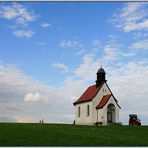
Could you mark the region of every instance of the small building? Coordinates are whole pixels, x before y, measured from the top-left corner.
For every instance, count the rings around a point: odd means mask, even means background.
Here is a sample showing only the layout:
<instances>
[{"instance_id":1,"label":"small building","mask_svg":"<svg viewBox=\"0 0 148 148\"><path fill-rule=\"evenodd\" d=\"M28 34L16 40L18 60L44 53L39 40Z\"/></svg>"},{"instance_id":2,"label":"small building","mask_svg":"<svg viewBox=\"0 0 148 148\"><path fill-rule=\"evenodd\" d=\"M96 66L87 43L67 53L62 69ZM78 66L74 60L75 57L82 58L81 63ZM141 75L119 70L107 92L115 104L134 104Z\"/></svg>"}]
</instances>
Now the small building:
<instances>
[{"instance_id":1,"label":"small building","mask_svg":"<svg viewBox=\"0 0 148 148\"><path fill-rule=\"evenodd\" d=\"M102 67L98 70L97 75L97 77L96 84L88 87L78 100L73 103L75 107L75 124L78 125L92 125L96 124L107 125L113 123L118 123L119 121L119 109L121 108L118 103L117 99L115 98L108 85L105 77L106 73Z\"/></svg>"}]
</instances>

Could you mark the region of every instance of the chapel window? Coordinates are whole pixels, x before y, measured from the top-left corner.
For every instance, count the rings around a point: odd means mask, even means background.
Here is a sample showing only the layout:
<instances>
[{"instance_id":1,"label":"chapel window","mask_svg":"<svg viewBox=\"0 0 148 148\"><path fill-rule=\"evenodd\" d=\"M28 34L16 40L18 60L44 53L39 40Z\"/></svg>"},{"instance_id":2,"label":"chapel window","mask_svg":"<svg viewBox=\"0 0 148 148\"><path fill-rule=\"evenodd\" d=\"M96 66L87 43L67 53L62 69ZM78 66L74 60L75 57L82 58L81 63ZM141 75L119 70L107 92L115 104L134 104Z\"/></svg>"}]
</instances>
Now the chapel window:
<instances>
[{"instance_id":1,"label":"chapel window","mask_svg":"<svg viewBox=\"0 0 148 148\"><path fill-rule=\"evenodd\" d=\"M90 107L91 106L87 105L87 116L89 116L90 112Z\"/></svg>"},{"instance_id":2,"label":"chapel window","mask_svg":"<svg viewBox=\"0 0 148 148\"><path fill-rule=\"evenodd\" d=\"M80 117L80 105L78 108L78 117Z\"/></svg>"}]
</instances>

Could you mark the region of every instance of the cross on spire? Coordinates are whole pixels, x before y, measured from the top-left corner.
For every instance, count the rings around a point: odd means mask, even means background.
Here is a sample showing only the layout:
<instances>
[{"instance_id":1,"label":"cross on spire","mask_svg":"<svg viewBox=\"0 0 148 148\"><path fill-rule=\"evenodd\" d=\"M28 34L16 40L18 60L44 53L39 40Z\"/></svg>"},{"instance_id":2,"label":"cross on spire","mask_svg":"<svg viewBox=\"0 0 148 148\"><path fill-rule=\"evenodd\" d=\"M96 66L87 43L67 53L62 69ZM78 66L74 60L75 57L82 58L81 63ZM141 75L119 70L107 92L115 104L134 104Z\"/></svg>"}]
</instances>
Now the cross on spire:
<instances>
[{"instance_id":1,"label":"cross on spire","mask_svg":"<svg viewBox=\"0 0 148 148\"><path fill-rule=\"evenodd\" d=\"M102 68L102 59L100 62L100 68Z\"/></svg>"}]
</instances>

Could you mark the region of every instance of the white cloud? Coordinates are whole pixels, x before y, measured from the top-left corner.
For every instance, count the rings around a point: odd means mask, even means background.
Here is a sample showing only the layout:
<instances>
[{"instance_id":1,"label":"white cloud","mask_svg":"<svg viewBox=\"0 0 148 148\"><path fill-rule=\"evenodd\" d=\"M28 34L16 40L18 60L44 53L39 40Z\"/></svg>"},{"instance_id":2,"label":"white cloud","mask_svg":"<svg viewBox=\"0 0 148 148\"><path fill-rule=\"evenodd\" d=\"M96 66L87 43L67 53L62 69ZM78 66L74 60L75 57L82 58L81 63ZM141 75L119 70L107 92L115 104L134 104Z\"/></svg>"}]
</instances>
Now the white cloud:
<instances>
[{"instance_id":1,"label":"white cloud","mask_svg":"<svg viewBox=\"0 0 148 148\"><path fill-rule=\"evenodd\" d=\"M60 47L65 48L72 48L70 47L74 48L82 45L79 43L81 42L77 41L73 40L75 41L69 41L63 40L62 42L61 40Z\"/></svg>"},{"instance_id":2,"label":"white cloud","mask_svg":"<svg viewBox=\"0 0 148 148\"><path fill-rule=\"evenodd\" d=\"M148 102L146 99L148 96L147 91L148 93L147 83L148 85L148 61L146 60L142 60L144 61L134 62L130 62L123 64L119 67L115 68L111 68L108 72L110 75L110 77L108 77L109 81L108 82L112 87L113 93L114 91L115 96L120 99L120 102L123 107L122 106L123 110L127 110L129 114L132 111L136 113L140 113L141 114L146 111L146 107L148 103Z\"/></svg>"},{"instance_id":3,"label":"white cloud","mask_svg":"<svg viewBox=\"0 0 148 148\"><path fill-rule=\"evenodd\" d=\"M43 46L47 44L46 42L36 42L37 45L43 45Z\"/></svg>"},{"instance_id":4,"label":"white cloud","mask_svg":"<svg viewBox=\"0 0 148 148\"><path fill-rule=\"evenodd\" d=\"M125 57L131 57L136 55L138 53L136 51L132 50L131 51L125 52L122 53L122 56Z\"/></svg>"},{"instance_id":5,"label":"white cloud","mask_svg":"<svg viewBox=\"0 0 148 148\"><path fill-rule=\"evenodd\" d=\"M114 37L110 37L112 38L107 42L106 42L104 47L102 47L102 48L104 52L104 54L102 55L101 62L102 60L103 64L110 63L114 63L121 59L121 58L132 57L137 55L138 51L135 49L131 49L129 44L129 49L127 50L123 49L128 47L124 47L126 46L122 44L117 42L117 41Z\"/></svg>"},{"instance_id":6,"label":"white cloud","mask_svg":"<svg viewBox=\"0 0 148 148\"><path fill-rule=\"evenodd\" d=\"M81 54L84 50L84 47L83 46L79 41L75 40L70 40L72 41L68 40L70 41L66 40L64 40L60 42L60 47L63 48L74 49L78 50L79 54L81 51Z\"/></svg>"},{"instance_id":7,"label":"white cloud","mask_svg":"<svg viewBox=\"0 0 148 148\"><path fill-rule=\"evenodd\" d=\"M18 116L14 116L14 120L18 123L25 123L34 122L34 120L30 117L22 116L18 115L20 116L16 115Z\"/></svg>"},{"instance_id":8,"label":"white cloud","mask_svg":"<svg viewBox=\"0 0 148 148\"><path fill-rule=\"evenodd\" d=\"M99 46L101 43L101 41L99 40L94 40L92 44L95 46Z\"/></svg>"},{"instance_id":9,"label":"white cloud","mask_svg":"<svg viewBox=\"0 0 148 148\"><path fill-rule=\"evenodd\" d=\"M24 97L27 93L32 92L37 92L46 96L50 93L52 94L53 89L49 86L43 84L37 81L31 77L24 75L22 71L21 71L14 65L6 64L2 62L0 62L0 78L1 76L0 85L0 95L1 101L8 101L5 99L13 98L14 96L14 99L20 98L20 101L23 100Z\"/></svg>"},{"instance_id":10,"label":"white cloud","mask_svg":"<svg viewBox=\"0 0 148 148\"><path fill-rule=\"evenodd\" d=\"M52 65L56 68L59 68L63 70L65 71L63 72L69 72L70 71L69 67L61 63L56 63Z\"/></svg>"},{"instance_id":11,"label":"white cloud","mask_svg":"<svg viewBox=\"0 0 148 148\"><path fill-rule=\"evenodd\" d=\"M30 22L35 21L39 16L35 14L32 10L30 10L24 5L19 4L16 2L14 2L8 5L1 5L0 8L0 18L6 19L10 21L11 19L11 25L4 25L8 28L13 30L12 34L18 37L31 37L34 33L35 35L35 32L30 30L29 23Z\"/></svg>"},{"instance_id":12,"label":"white cloud","mask_svg":"<svg viewBox=\"0 0 148 148\"><path fill-rule=\"evenodd\" d=\"M130 54L128 53L125 54L128 54L128 55L123 55L126 53L122 52L121 48L122 46L122 45L117 43L115 39L112 36L110 40L103 44L105 45L101 47L102 49L103 50L98 53L102 52L102 55L97 54L97 56L94 56L96 55L91 53L86 54L85 53L83 57L83 61L80 65L75 71L76 76L77 76L85 80L94 81L95 81L94 73L96 73L96 72L101 65L107 65L112 63L116 63L119 59L119 58L123 56L127 56ZM100 41L95 43L98 45L100 42Z\"/></svg>"},{"instance_id":13,"label":"white cloud","mask_svg":"<svg viewBox=\"0 0 148 148\"><path fill-rule=\"evenodd\" d=\"M5 114L1 115L0 116L0 122L16 122L16 120L14 119L15 118L9 115L3 115Z\"/></svg>"},{"instance_id":14,"label":"white cloud","mask_svg":"<svg viewBox=\"0 0 148 148\"><path fill-rule=\"evenodd\" d=\"M95 61L95 55L93 54L85 54L83 57L83 63L81 64L80 65L75 71L75 75L78 77L80 77L85 80L87 81L88 80L93 80L95 79L94 74L95 73L96 73L98 67L99 69L100 63L100 62L97 58Z\"/></svg>"},{"instance_id":15,"label":"white cloud","mask_svg":"<svg viewBox=\"0 0 148 148\"><path fill-rule=\"evenodd\" d=\"M43 101L47 100L47 98L39 93L27 93L24 97L24 101L35 101L33 102L39 101Z\"/></svg>"},{"instance_id":16,"label":"white cloud","mask_svg":"<svg viewBox=\"0 0 148 148\"><path fill-rule=\"evenodd\" d=\"M114 61L118 59L120 52L119 45L114 43L107 43L104 47L104 53L103 62L105 63L109 61L112 62L110 61Z\"/></svg>"},{"instance_id":17,"label":"white cloud","mask_svg":"<svg viewBox=\"0 0 148 148\"><path fill-rule=\"evenodd\" d=\"M76 101L72 99L75 99L73 98L77 99L81 96L79 95L82 95L83 91L85 90L87 86L84 80L80 79L82 80L77 80L73 78L75 77L67 77L63 82L61 86L60 88L59 86L59 89L60 93L64 93L63 95L68 98L72 100L70 101Z\"/></svg>"},{"instance_id":18,"label":"white cloud","mask_svg":"<svg viewBox=\"0 0 148 148\"><path fill-rule=\"evenodd\" d=\"M100 50L101 46L101 41L99 40L94 40L92 44L93 46L93 48L91 50L94 52L98 52Z\"/></svg>"},{"instance_id":19,"label":"white cloud","mask_svg":"<svg viewBox=\"0 0 148 148\"><path fill-rule=\"evenodd\" d=\"M146 40L142 40L134 43L130 46L130 48L139 49L148 50L148 39L144 39Z\"/></svg>"},{"instance_id":20,"label":"white cloud","mask_svg":"<svg viewBox=\"0 0 148 148\"><path fill-rule=\"evenodd\" d=\"M34 31L26 30L16 30L13 32L13 36L14 35L18 37L27 37L28 38L34 35L36 33Z\"/></svg>"},{"instance_id":21,"label":"white cloud","mask_svg":"<svg viewBox=\"0 0 148 148\"><path fill-rule=\"evenodd\" d=\"M127 3L120 9L119 10L117 13L113 14L113 16L111 20L110 20L114 25L115 27L123 29L124 32L128 32L137 30L148 29L148 10L147 8L148 4L145 2L129 2Z\"/></svg>"},{"instance_id":22,"label":"white cloud","mask_svg":"<svg viewBox=\"0 0 148 148\"><path fill-rule=\"evenodd\" d=\"M19 24L25 24L29 22L34 21L37 17L33 12L28 10L26 7L20 4L16 3L12 3L12 5L8 6L0 6L0 17L10 20L15 19L16 23Z\"/></svg>"},{"instance_id":23,"label":"white cloud","mask_svg":"<svg viewBox=\"0 0 148 148\"><path fill-rule=\"evenodd\" d=\"M60 43L60 47L62 48L69 49L73 49L77 51L75 52L79 55L83 55L81 54L85 53L84 47L83 44L82 45L79 41L75 40L62 40Z\"/></svg>"},{"instance_id":24,"label":"white cloud","mask_svg":"<svg viewBox=\"0 0 148 148\"><path fill-rule=\"evenodd\" d=\"M61 91L63 90L70 93L69 89L66 85L61 88L49 85L44 84L38 81L32 77L27 76L14 65L8 64L6 64L2 62L0 62L0 78L1 76L0 83L0 109L1 107L0 114L0 121L8 121L29 122L37 122L43 118L44 118L46 122L72 122L73 118L73 102L69 96L71 96L72 95L67 96L65 92ZM21 117L16 119L15 117Z\"/></svg>"},{"instance_id":25,"label":"white cloud","mask_svg":"<svg viewBox=\"0 0 148 148\"><path fill-rule=\"evenodd\" d=\"M46 22L45 22L40 25L40 26L44 28L46 28L50 26L50 24Z\"/></svg>"},{"instance_id":26,"label":"white cloud","mask_svg":"<svg viewBox=\"0 0 148 148\"><path fill-rule=\"evenodd\" d=\"M17 17L18 15L14 8L12 6L12 8L9 6L1 6L0 17L2 17L8 19L13 19Z\"/></svg>"},{"instance_id":27,"label":"white cloud","mask_svg":"<svg viewBox=\"0 0 148 148\"><path fill-rule=\"evenodd\" d=\"M138 39L142 37L148 37L148 32L144 31L138 31L140 32L135 32L134 35L135 39Z\"/></svg>"}]
</instances>

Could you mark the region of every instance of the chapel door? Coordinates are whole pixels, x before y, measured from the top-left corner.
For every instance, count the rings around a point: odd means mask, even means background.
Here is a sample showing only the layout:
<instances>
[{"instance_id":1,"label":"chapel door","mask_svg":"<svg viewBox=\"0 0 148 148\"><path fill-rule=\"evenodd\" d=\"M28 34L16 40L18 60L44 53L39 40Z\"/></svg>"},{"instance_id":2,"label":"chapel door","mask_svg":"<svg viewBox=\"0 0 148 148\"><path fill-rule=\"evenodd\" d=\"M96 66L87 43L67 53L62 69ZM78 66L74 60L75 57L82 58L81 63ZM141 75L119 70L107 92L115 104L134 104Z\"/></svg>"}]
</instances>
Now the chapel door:
<instances>
[{"instance_id":1,"label":"chapel door","mask_svg":"<svg viewBox=\"0 0 148 148\"><path fill-rule=\"evenodd\" d=\"M115 118L115 108L114 104L109 104L107 108L107 123L112 123L116 121Z\"/></svg>"},{"instance_id":2,"label":"chapel door","mask_svg":"<svg viewBox=\"0 0 148 148\"><path fill-rule=\"evenodd\" d=\"M112 123L112 112L107 112L107 121L108 123Z\"/></svg>"}]
</instances>

